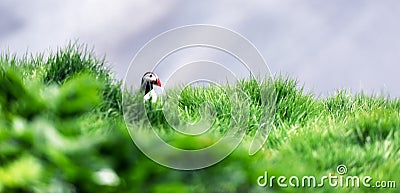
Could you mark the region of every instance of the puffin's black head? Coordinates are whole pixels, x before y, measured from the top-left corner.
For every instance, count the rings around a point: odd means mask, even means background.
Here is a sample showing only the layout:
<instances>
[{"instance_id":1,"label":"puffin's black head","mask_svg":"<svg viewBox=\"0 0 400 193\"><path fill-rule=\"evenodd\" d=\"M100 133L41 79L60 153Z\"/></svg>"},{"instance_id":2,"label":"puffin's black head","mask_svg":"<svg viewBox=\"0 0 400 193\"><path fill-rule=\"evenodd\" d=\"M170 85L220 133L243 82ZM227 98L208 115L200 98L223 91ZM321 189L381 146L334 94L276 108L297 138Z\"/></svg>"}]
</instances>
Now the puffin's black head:
<instances>
[{"instance_id":1,"label":"puffin's black head","mask_svg":"<svg viewBox=\"0 0 400 193\"><path fill-rule=\"evenodd\" d=\"M154 85L161 87L161 82L157 75L153 72L146 72L143 76L141 82L141 90L145 92L143 93L146 94L152 90Z\"/></svg>"}]
</instances>

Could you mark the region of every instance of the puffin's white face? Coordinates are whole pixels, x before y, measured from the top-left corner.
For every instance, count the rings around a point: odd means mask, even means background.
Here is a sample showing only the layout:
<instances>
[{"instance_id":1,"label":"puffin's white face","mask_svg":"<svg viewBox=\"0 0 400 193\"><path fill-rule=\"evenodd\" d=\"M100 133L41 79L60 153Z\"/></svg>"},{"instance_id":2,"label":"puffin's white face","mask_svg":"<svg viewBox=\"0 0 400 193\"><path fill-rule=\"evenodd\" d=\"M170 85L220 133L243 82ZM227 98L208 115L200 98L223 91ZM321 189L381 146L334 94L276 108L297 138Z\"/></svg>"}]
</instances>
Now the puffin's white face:
<instances>
[{"instance_id":1,"label":"puffin's white face","mask_svg":"<svg viewBox=\"0 0 400 193\"><path fill-rule=\"evenodd\" d=\"M161 88L161 82L157 75L155 73L149 72L150 73L146 73L143 77L144 80L150 82L154 85L160 86Z\"/></svg>"}]
</instances>

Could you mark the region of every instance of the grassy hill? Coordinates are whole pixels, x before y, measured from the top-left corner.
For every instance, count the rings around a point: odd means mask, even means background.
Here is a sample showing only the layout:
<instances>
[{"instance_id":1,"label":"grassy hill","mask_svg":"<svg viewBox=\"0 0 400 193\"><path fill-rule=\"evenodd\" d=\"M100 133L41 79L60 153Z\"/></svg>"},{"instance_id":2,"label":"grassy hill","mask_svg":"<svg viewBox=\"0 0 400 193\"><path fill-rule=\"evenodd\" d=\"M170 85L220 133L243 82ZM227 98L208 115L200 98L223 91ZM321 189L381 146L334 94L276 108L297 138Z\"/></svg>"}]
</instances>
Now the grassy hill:
<instances>
[{"instance_id":1,"label":"grassy hill","mask_svg":"<svg viewBox=\"0 0 400 193\"><path fill-rule=\"evenodd\" d=\"M255 80L242 81L230 87L240 87L250 98L250 119L246 127L246 138L233 153L221 162L208 168L194 171L184 171L174 170L161 166L150 160L137 149L130 138L123 119L121 81L115 80L104 59L100 59L91 51L84 46L72 44L47 55L18 57L5 53L0 58L0 192L187 192L399 192L400 171L400 100L383 96L368 96L364 94L338 91L330 97L321 98L304 92L296 80L281 76L265 81L259 86ZM204 101L209 101L215 107L216 119L214 126L214 135L197 138L176 136L170 129L162 114L160 102L148 112L150 121L159 127L161 135L169 140L175 146L188 149L196 149L210 144L228 129L230 107L240 101L225 101L224 94L229 91L229 87L189 88L183 90L178 100L180 109L178 114L188 121L199 121L201 113L200 109ZM367 188L362 185L358 188L338 187L330 187L326 180L323 187L290 188L279 187L276 178L272 187L269 183L264 187L258 186L258 179L266 173L270 176L285 176L287 185L291 176L313 176L320 181L323 176L335 176L339 179L349 176L372 177L368 184L376 185L377 180L389 184L396 180L396 188ZM274 92L274 109L269 136L262 150L253 156L249 156L248 149L260 122L260 116L269 109L261 103L258 89L272 88ZM338 165L347 165L347 174L340 175L337 170Z\"/></svg>"}]
</instances>

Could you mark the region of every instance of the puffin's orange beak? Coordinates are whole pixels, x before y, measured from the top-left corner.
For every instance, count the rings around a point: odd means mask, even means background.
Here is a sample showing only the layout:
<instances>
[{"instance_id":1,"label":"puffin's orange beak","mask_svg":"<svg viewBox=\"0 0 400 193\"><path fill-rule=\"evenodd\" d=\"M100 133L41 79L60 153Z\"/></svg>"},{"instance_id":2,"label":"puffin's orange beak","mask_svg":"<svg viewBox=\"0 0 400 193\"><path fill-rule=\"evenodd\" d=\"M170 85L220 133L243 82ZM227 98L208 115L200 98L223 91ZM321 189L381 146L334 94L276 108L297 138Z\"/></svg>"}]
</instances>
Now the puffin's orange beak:
<instances>
[{"instance_id":1,"label":"puffin's orange beak","mask_svg":"<svg viewBox=\"0 0 400 193\"><path fill-rule=\"evenodd\" d=\"M161 87L161 82L159 78L156 80L156 84L154 85Z\"/></svg>"}]
</instances>

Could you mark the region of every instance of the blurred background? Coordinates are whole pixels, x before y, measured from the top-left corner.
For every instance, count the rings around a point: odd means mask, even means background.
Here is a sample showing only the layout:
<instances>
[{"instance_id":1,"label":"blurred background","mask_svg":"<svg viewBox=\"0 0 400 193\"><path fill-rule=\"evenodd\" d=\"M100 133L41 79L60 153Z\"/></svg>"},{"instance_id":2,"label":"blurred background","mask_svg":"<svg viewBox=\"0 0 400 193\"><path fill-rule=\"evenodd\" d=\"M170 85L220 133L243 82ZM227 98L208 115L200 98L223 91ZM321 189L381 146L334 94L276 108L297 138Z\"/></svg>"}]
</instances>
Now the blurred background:
<instances>
[{"instance_id":1,"label":"blurred background","mask_svg":"<svg viewBox=\"0 0 400 193\"><path fill-rule=\"evenodd\" d=\"M34 1L24 0L1 0L0 5L0 50L22 55L27 52L39 53L54 50L76 40L94 47L95 52L100 56L104 55L113 68L116 78L123 79L131 61L140 48L157 35L167 30L189 24L213 24L231 29L241 34L253 43L266 60L272 73L287 75L298 79L300 84L304 84L306 90L314 93L318 96L326 96L341 88L349 89L353 92L363 91L369 93L388 94L392 97L400 97L399 77L400 67L400 26L397 21L400 16L400 2L393 0L382 1L364 0L346 1L348 0L324 1L311 0L303 1L286 0L250 1L243 2L223 0L215 2L210 0L196 1L172 0L157 1L153 0L123 0L117 1L95 0L79 0L61 1L39 0ZM187 52L187 57L198 52ZM168 76L160 73L161 80Z\"/></svg>"}]
</instances>

